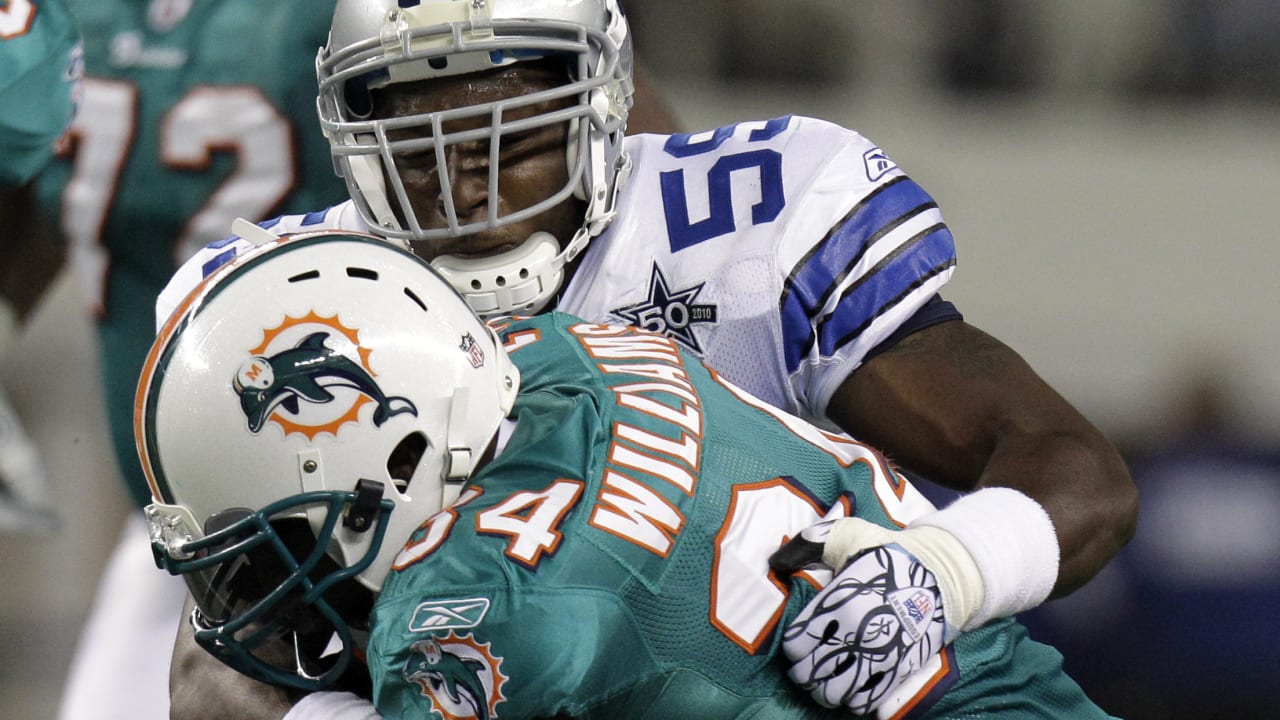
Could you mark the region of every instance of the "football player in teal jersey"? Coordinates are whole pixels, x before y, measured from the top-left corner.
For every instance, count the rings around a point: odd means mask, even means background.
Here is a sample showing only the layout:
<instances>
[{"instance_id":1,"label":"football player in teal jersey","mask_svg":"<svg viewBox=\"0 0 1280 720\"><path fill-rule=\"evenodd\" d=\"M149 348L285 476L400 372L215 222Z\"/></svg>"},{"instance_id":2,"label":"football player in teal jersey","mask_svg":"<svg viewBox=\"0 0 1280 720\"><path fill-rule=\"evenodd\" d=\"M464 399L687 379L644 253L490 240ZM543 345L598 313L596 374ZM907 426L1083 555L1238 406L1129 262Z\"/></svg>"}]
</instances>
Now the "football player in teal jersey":
<instances>
[{"instance_id":1,"label":"football player in teal jersey","mask_svg":"<svg viewBox=\"0 0 1280 720\"><path fill-rule=\"evenodd\" d=\"M680 350L674 340L628 327L590 324L557 312L485 325L424 260L374 237L320 231L267 242L217 271L183 301L158 335L138 386L137 448L157 502L146 509L159 565L184 576L194 596L196 641L249 676L307 691L287 718L328 718L841 718L852 708L876 716L1106 718L1061 671L1059 656L1006 618L948 639L947 602L965 603L909 551L891 542L858 554L836 575L822 565L769 559L782 544L827 520L833 536L849 526L898 534L948 531L955 506L936 511L879 453L844 436L823 431L750 395ZM853 666L863 679L853 697L821 707L787 678L789 649L804 634L835 648L875 647L874 655L843 654L829 662ZM324 691L354 666L372 676L372 704L348 692ZM840 626L840 605L873 607L867 628Z\"/></svg>"},{"instance_id":2,"label":"football player in teal jersey","mask_svg":"<svg viewBox=\"0 0 1280 720\"><path fill-rule=\"evenodd\" d=\"M41 201L57 217L69 243L72 264L83 280L86 297L95 310L112 438L131 499L140 508L150 498L133 452L130 425L132 389L153 332L153 301L178 264L199 248L225 235L233 218L262 219L283 212L300 212L339 201L345 195L333 173L326 143L315 122L313 68L316 49L326 41L329 10L307 0L264 3L242 0L67 0L85 36L83 110L71 127L66 152L40 179Z\"/></svg>"},{"instance_id":3,"label":"football player in teal jersey","mask_svg":"<svg viewBox=\"0 0 1280 720\"><path fill-rule=\"evenodd\" d=\"M153 301L176 266L196 248L224 235L233 217L256 219L324 206L344 197L315 118L313 58L327 34L329 3L301 0L66 0L84 35L85 74L81 111L69 130L64 152L37 181L41 204L66 238L70 264L94 315L109 431L130 500L137 505L104 572L64 690L59 716L79 720L114 717L167 719L169 649L184 591L181 583L155 583L140 509L149 496L132 447L131 410L137 375L154 333Z\"/></svg>"},{"instance_id":4,"label":"football player in teal jersey","mask_svg":"<svg viewBox=\"0 0 1280 720\"><path fill-rule=\"evenodd\" d=\"M60 0L8 0L0 10L0 131L0 186L9 189L24 187L45 167L54 154L55 144L74 116L82 68L80 39L74 19Z\"/></svg>"},{"instance_id":5,"label":"football player in teal jersey","mask_svg":"<svg viewBox=\"0 0 1280 720\"><path fill-rule=\"evenodd\" d=\"M52 158L56 141L74 116L81 66L81 44L73 18L59 0L11 0L0 6L0 225L4 236L0 243L0 362L15 343L19 329L62 267L63 249L40 218L31 181ZM0 390L0 530L49 529L54 518L42 462L5 395Z\"/></svg>"}]
</instances>

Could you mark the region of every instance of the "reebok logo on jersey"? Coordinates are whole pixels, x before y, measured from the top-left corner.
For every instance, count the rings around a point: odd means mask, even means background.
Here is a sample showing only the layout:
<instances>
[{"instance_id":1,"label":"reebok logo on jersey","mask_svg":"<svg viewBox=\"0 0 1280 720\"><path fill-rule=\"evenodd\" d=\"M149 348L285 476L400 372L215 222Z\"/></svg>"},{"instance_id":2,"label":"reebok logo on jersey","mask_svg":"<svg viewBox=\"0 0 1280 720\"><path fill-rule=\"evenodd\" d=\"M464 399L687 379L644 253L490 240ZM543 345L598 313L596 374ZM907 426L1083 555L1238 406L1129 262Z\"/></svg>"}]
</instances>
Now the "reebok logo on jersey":
<instances>
[{"instance_id":1,"label":"reebok logo on jersey","mask_svg":"<svg viewBox=\"0 0 1280 720\"><path fill-rule=\"evenodd\" d=\"M424 632L470 628L479 625L483 620L489 608L489 600L485 598L474 598L470 599L424 602L416 607L409 624L409 632Z\"/></svg>"},{"instance_id":2,"label":"reebok logo on jersey","mask_svg":"<svg viewBox=\"0 0 1280 720\"><path fill-rule=\"evenodd\" d=\"M878 146L869 150L864 153L864 162L868 181L875 182L889 172L897 168L896 163L889 158Z\"/></svg>"}]
</instances>

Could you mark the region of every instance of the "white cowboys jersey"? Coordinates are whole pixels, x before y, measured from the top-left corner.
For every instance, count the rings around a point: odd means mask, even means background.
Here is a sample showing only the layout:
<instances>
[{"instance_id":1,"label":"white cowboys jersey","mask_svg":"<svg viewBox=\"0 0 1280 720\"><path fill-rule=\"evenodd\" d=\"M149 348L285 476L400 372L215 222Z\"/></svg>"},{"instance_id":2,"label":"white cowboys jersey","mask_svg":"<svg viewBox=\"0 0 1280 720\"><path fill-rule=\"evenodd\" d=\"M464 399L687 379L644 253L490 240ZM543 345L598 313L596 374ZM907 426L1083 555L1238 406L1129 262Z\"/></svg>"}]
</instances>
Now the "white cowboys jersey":
<instances>
[{"instance_id":1,"label":"white cowboys jersey","mask_svg":"<svg viewBox=\"0 0 1280 720\"><path fill-rule=\"evenodd\" d=\"M587 248L585 257L555 307L589 321L631 324L671 336L738 385L771 404L830 427L824 413L832 393L869 353L916 313L950 278L955 266L955 245L934 201L876 146L855 132L817 119L788 116L767 121L747 122L697 134L632 136L625 140L633 171L619 194L615 220ZM211 245L185 264L159 298L157 310L161 322L204 275L251 245L233 237ZM319 213L283 217L263 225L276 234L323 229L371 232L349 201Z\"/></svg>"}]
</instances>

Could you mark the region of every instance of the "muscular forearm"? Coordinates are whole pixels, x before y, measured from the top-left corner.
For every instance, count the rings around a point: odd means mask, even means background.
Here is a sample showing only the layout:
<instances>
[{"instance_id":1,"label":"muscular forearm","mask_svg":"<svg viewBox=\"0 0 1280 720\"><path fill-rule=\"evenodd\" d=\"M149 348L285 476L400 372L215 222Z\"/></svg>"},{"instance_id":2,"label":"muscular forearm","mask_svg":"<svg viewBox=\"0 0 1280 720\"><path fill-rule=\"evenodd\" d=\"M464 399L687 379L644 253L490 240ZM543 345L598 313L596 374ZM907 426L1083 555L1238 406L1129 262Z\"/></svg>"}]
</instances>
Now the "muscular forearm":
<instances>
[{"instance_id":1,"label":"muscular forearm","mask_svg":"<svg viewBox=\"0 0 1280 720\"><path fill-rule=\"evenodd\" d=\"M980 476L977 487L1011 487L1021 491L1037 501L1049 514L1056 532L1060 555L1059 575L1051 597L1066 595L1091 579L1131 538L1136 524L1137 496L1124 463L1110 443L1095 432L1076 431L1045 434L1012 433L999 439Z\"/></svg>"},{"instance_id":2,"label":"muscular forearm","mask_svg":"<svg viewBox=\"0 0 1280 720\"><path fill-rule=\"evenodd\" d=\"M1095 575L1131 537L1136 524L1137 494L1124 463L1110 442L1046 383L1010 348L962 321L952 321L920 331L854 373L833 397L828 415L848 431L886 451L895 461L945 486L964 491L997 486L1018 489L1043 506L1053 523L1059 545L1060 567L1052 596L1067 594Z\"/></svg>"}]
</instances>

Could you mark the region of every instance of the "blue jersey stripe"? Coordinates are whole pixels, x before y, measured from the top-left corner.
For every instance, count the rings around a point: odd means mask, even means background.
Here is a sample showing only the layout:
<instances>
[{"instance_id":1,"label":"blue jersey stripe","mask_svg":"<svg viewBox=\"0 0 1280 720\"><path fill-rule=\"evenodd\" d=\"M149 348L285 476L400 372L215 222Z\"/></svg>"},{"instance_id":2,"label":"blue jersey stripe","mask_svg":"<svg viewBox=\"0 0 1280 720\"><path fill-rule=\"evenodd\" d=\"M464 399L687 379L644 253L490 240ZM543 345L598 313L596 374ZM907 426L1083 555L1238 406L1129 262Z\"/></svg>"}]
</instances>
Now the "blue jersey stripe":
<instances>
[{"instance_id":1,"label":"blue jersey stripe","mask_svg":"<svg viewBox=\"0 0 1280 720\"><path fill-rule=\"evenodd\" d=\"M860 202L829 232L827 236L799 261L786 281L781 302L784 306L795 292L815 299L819 308L874 241L889 231L925 209L937 207L935 201L911 179L902 176L879 188Z\"/></svg>"},{"instance_id":2,"label":"blue jersey stripe","mask_svg":"<svg viewBox=\"0 0 1280 720\"><path fill-rule=\"evenodd\" d=\"M912 180L904 176L887 183L862 200L829 234L798 262L785 283L780 304L785 359L789 373L795 370L814 342L812 327L827 300L875 242L920 213L936 208L936 202Z\"/></svg>"},{"instance_id":3,"label":"blue jersey stripe","mask_svg":"<svg viewBox=\"0 0 1280 720\"><path fill-rule=\"evenodd\" d=\"M323 223L330 207L326 209L307 213L303 218L301 222L301 226L308 226Z\"/></svg>"},{"instance_id":4,"label":"blue jersey stripe","mask_svg":"<svg viewBox=\"0 0 1280 720\"><path fill-rule=\"evenodd\" d=\"M956 257L953 238L948 228L941 222L917 235L891 255L887 257L860 282L846 290L832 314L821 322L818 331L820 353L825 356L834 353L838 348L855 339L877 318L893 307L927 280L955 265Z\"/></svg>"}]
</instances>

